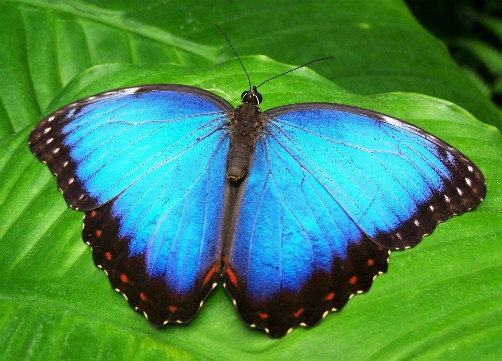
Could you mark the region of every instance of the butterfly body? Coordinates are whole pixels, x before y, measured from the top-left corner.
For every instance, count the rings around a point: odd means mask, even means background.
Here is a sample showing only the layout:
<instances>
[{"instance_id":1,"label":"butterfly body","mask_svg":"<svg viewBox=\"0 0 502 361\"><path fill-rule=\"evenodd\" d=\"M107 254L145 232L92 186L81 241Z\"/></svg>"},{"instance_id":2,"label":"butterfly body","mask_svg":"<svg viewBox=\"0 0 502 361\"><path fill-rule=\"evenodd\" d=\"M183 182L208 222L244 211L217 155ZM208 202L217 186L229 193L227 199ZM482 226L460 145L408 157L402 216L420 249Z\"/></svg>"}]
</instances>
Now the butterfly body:
<instances>
[{"instance_id":1,"label":"butterfly body","mask_svg":"<svg viewBox=\"0 0 502 361\"><path fill-rule=\"evenodd\" d=\"M253 102L245 102L237 108L231 122L231 126L232 136L230 142L230 149L228 154L227 169L226 176L232 182L240 181L247 173L258 138L263 129L265 119L261 116L261 112L258 107L258 104Z\"/></svg>"},{"instance_id":2,"label":"butterfly body","mask_svg":"<svg viewBox=\"0 0 502 361\"><path fill-rule=\"evenodd\" d=\"M221 281L245 323L266 331L273 337L281 337L296 326L313 326L330 311L340 310L352 295L367 291L376 276L387 271L389 250L413 247L440 222L477 206L487 194L483 174L468 158L441 140L410 124L373 111L331 103L311 103L287 105L262 112L258 107L262 97L254 88L242 95L243 104L235 109L225 100L202 89L180 85L150 85L115 90L77 101L45 117L30 135L29 144L32 151L57 176L59 188L70 207L85 211L82 239L91 247L95 264L106 272L114 289L123 294L134 309L141 312L156 326L191 321L209 294Z\"/></svg>"}]
</instances>

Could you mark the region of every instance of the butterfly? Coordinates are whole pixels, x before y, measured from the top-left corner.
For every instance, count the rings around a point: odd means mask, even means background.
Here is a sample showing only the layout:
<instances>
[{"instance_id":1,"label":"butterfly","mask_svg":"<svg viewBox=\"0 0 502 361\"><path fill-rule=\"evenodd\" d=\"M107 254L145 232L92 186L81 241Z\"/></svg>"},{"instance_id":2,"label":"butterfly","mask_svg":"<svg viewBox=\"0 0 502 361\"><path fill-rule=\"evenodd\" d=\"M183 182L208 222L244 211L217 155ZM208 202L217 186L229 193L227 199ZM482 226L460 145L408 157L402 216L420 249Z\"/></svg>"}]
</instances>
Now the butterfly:
<instances>
[{"instance_id":1,"label":"butterfly","mask_svg":"<svg viewBox=\"0 0 502 361\"><path fill-rule=\"evenodd\" d=\"M260 111L261 95L255 86L242 93L242 103L237 109L224 99L206 90L185 85L155 84L112 90L74 102L47 116L36 125L29 138L29 148L54 174L64 198L71 208L85 212L82 238L91 247L94 263L106 273L113 289L123 294L133 308L143 314L155 326L188 322L194 318L212 290L221 282L244 322L279 338L298 326L313 326L330 312L340 310L354 294L368 291L375 277L387 271L390 250L401 250L415 246L442 221L476 207L486 196L485 179L477 166L457 150L438 138L407 122L366 109L331 103L292 104Z\"/></svg>"}]
</instances>

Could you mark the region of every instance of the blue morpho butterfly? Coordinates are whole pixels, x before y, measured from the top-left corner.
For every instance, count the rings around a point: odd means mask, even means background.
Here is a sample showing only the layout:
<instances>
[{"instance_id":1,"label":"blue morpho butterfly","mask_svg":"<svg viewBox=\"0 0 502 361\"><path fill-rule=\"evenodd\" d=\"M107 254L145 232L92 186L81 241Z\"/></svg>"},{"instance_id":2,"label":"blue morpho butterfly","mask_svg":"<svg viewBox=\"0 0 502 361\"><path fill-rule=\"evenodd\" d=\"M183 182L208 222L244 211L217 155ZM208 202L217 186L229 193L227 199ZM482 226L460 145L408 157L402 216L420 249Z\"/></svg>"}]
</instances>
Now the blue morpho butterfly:
<instances>
[{"instance_id":1,"label":"blue morpho butterfly","mask_svg":"<svg viewBox=\"0 0 502 361\"><path fill-rule=\"evenodd\" d=\"M316 325L329 311L340 310L352 295L367 291L375 277L387 271L389 251L414 247L442 221L476 207L486 195L485 179L477 166L457 150L434 136L406 122L369 110L333 103L311 103L286 105L262 112L258 106L263 98L254 86L242 94L242 105L236 108L220 97L203 89L183 85L159 84L113 90L74 102L45 117L30 134L29 143L31 150L56 176L65 200L72 209L85 211L83 239L92 248L94 263L106 272L114 289L123 294L133 308L143 313L152 324L185 323L193 319L212 289L222 282L243 320L251 326L263 329L273 337L281 337L295 327Z\"/></svg>"}]
</instances>

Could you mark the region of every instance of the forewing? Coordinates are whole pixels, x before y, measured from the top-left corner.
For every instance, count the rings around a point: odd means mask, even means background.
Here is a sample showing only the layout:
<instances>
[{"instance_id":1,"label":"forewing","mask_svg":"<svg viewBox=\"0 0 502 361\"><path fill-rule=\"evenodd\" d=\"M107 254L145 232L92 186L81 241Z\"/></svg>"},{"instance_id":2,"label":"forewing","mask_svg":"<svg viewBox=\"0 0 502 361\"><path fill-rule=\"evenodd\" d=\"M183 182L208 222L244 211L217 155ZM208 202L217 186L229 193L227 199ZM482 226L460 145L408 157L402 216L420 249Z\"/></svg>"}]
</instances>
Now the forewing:
<instances>
[{"instance_id":1,"label":"forewing","mask_svg":"<svg viewBox=\"0 0 502 361\"><path fill-rule=\"evenodd\" d=\"M360 228L379 245L391 249L403 249L415 246L426 235L431 233L438 223L476 207L486 196L486 187L484 177L476 165L460 152L443 141L419 128L394 118L364 109L334 104L301 104L296 106L276 108L266 114L276 121L271 121L269 131L287 152L323 185L329 193Z\"/></svg>"},{"instance_id":2,"label":"forewing","mask_svg":"<svg viewBox=\"0 0 502 361\"><path fill-rule=\"evenodd\" d=\"M32 151L56 175L59 188L69 206L75 209L89 210L104 204L133 184L147 172L170 158L178 157L181 152L199 139L219 129L226 120L226 116L233 109L229 103L213 94L197 88L177 85L153 85L115 90L77 101L45 117L35 128L30 135L29 144Z\"/></svg>"}]
</instances>

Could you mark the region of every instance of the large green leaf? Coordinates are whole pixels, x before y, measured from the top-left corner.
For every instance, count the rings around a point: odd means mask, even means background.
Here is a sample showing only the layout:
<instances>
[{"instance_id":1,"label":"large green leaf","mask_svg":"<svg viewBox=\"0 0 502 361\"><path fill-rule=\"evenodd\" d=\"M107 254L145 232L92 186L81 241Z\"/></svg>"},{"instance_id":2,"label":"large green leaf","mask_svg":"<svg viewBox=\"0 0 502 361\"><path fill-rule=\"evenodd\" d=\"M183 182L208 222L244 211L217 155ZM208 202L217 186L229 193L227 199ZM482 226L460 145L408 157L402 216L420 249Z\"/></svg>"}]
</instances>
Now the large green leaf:
<instances>
[{"instance_id":1,"label":"large green leaf","mask_svg":"<svg viewBox=\"0 0 502 361\"><path fill-rule=\"evenodd\" d=\"M133 312L121 296L112 291L104 274L93 266L90 252L80 239L81 213L69 210L56 188L56 182L46 167L35 159L26 146L28 128L3 143L0 161L2 184L0 191L2 227L0 231L0 359L32 358L53 359L144 359L164 357L174 359L295 359L299 357L317 359L409 358L418 357L442 359L482 353L487 358L501 351L499 343L502 330L501 280L502 261L500 247L500 188L502 145L499 133L451 103L416 94L392 93L373 96L359 96L347 92L305 68L288 77L264 87L264 109L288 102L317 101L339 102L370 108L404 119L427 129L457 147L476 162L486 175L490 194L479 209L440 225L437 231L412 250L392 253L389 273L377 279L369 294L355 297L341 313L331 315L312 330L297 330L280 340L270 340L266 334L247 328L239 319L230 301L220 288L211 296L198 317L189 326L169 326L160 330L152 328L141 315ZM78 98L108 89L142 83L184 83L208 89L237 104L241 92L240 65L234 61L219 66L201 69L169 65L150 67L115 65L93 68L75 79L50 107L49 112ZM266 78L289 68L264 57L244 57L244 61L256 70L253 75Z\"/></svg>"},{"instance_id":2,"label":"large green leaf","mask_svg":"<svg viewBox=\"0 0 502 361\"><path fill-rule=\"evenodd\" d=\"M460 73L443 46L417 25L400 0L300 2L223 2L190 4L185 1L147 3L143 1L4 1L0 3L0 147L0 359L295 359L299 358L336 359L408 359L412 357L451 359L495 358L502 352L501 259L501 138L499 132L479 122L456 105L421 95L397 93L377 94L386 91L414 91L455 101L486 122L501 125L499 113ZM339 58L315 66L327 78L354 92L378 95L358 97L305 69L265 85L263 109L292 102L329 101L355 105L381 111L412 122L436 134L471 157L484 172L488 183L488 197L478 210L448 221L413 250L393 253L389 273L377 279L370 294L353 298L342 313L331 315L311 331L298 330L278 341L243 326L221 288L215 291L195 321L188 325L155 330L109 287L105 275L93 266L89 249L80 240L81 214L68 209L57 190L53 176L29 153L26 143L30 128L43 114L78 98L120 86L160 82L189 84L209 89L237 104L246 81L236 61L210 67L233 56L221 37L210 23L215 21L227 31L242 54L262 53L292 64L333 53ZM256 83L289 68L264 57L244 58ZM74 76L94 65L114 62L148 65L171 62L186 66L209 66L205 70L168 65L154 67L119 65L92 68L73 80L57 100L53 101Z\"/></svg>"}]
</instances>

